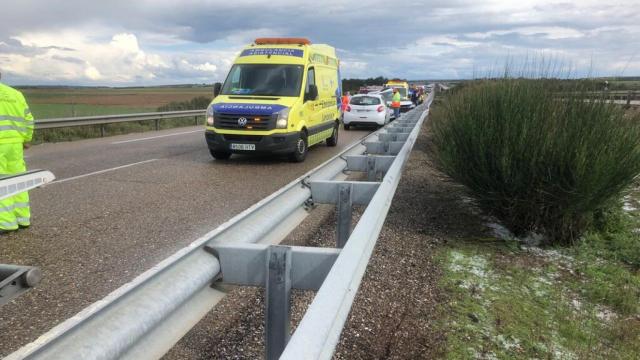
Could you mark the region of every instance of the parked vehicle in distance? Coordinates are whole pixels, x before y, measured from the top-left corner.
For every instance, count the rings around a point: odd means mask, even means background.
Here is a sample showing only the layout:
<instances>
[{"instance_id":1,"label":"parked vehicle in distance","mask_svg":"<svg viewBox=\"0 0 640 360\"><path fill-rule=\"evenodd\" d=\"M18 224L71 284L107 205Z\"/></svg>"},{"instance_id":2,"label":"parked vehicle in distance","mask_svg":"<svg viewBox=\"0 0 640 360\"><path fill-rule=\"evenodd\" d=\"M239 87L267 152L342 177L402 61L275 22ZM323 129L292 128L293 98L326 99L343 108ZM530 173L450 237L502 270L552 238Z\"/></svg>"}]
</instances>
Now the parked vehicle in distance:
<instances>
[{"instance_id":1,"label":"parked vehicle in distance","mask_svg":"<svg viewBox=\"0 0 640 360\"><path fill-rule=\"evenodd\" d=\"M372 126L383 126L390 121L392 114L392 110L387 106L385 101L380 94L357 94L352 97L343 115L344 130L349 130L351 126L363 125Z\"/></svg>"},{"instance_id":2,"label":"parked vehicle in distance","mask_svg":"<svg viewBox=\"0 0 640 360\"><path fill-rule=\"evenodd\" d=\"M214 87L214 98L207 110L205 138L211 154L215 159L228 159L232 153L254 154L267 153L288 155L293 162L303 162L310 146L326 141L329 146L337 146L340 112L341 83L339 73L339 63L334 47L322 44L311 44L309 40L300 38L259 38L241 52L235 60L223 85L218 82Z\"/></svg>"},{"instance_id":3,"label":"parked vehicle in distance","mask_svg":"<svg viewBox=\"0 0 640 360\"><path fill-rule=\"evenodd\" d=\"M393 90L392 88L388 88L378 93L382 96L384 100L386 105L391 108L391 104L393 95ZM405 112L410 110L414 108L415 106L411 100L409 99L402 98L400 103L401 105L401 112ZM395 119L395 118L392 113L392 118Z\"/></svg>"},{"instance_id":4,"label":"parked vehicle in distance","mask_svg":"<svg viewBox=\"0 0 640 360\"><path fill-rule=\"evenodd\" d=\"M405 81L395 79L397 80L388 80L384 87L387 88L397 88L399 91L403 99L408 98L409 86L409 84Z\"/></svg>"}]
</instances>

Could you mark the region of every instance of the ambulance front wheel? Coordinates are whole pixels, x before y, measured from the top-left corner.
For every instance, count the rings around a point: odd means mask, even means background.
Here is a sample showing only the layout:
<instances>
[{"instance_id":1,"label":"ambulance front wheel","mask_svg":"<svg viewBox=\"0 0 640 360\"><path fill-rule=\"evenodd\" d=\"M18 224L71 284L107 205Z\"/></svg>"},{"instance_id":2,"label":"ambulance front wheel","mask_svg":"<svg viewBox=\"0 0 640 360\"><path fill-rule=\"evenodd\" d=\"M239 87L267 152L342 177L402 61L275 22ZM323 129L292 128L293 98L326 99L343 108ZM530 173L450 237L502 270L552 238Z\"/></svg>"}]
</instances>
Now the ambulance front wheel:
<instances>
[{"instance_id":1,"label":"ambulance front wheel","mask_svg":"<svg viewBox=\"0 0 640 360\"><path fill-rule=\"evenodd\" d=\"M337 146L338 142L338 138L339 132L338 134L339 129L339 125L337 122L333 129L332 136L327 139L326 142L327 146L332 147L333 147Z\"/></svg>"},{"instance_id":2,"label":"ambulance front wheel","mask_svg":"<svg viewBox=\"0 0 640 360\"><path fill-rule=\"evenodd\" d=\"M307 136L305 132L301 132L299 138L296 140L294 152L289 155L289 159L293 162L302 162L305 160L308 150L308 143Z\"/></svg>"}]
</instances>

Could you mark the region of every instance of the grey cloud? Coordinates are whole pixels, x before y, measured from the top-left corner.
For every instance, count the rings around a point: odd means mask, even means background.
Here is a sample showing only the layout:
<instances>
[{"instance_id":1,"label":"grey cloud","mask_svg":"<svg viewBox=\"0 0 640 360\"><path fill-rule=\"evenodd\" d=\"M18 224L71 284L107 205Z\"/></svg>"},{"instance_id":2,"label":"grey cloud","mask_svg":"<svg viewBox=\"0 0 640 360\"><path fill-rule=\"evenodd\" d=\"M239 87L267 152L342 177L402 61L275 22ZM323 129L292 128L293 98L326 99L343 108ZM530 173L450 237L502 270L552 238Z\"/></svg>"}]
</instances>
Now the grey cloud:
<instances>
[{"instance_id":1,"label":"grey cloud","mask_svg":"<svg viewBox=\"0 0 640 360\"><path fill-rule=\"evenodd\" d=\"M45 47L40 47L43 49L53 49L63 51L76 51L75 49L67 47L53 46L47 46Z\"/></svg>"},{"instance_id":2,"label":"grey cloud","mask_svg":"<svg viewBox=\"0 0 640 360\"><path fill-rule=\"evenodd\" d=\"M0 38L0 52L8 54L16 54L28 56L32 56L45 53L49 50L53 49L65 51L74 51L73 49L64 47L54 46L39 47L35 46L26 45L18 40L11 38L6 38L4 39Z\"/></svg>"},{"instance_id":3,"label":"grey cloud","mask_svg":"<svg viewBox=\"0 0 640 360\"><path fill-rule=\"evenodd\" d=\"M482 2L457 0L445 2L431 1L395 2L384 0L307 5L303 2L282 5L275 1L211 1L197 0L174 3L163 1L112 0L108 2L87 2L83 0L52 0L45 2L34 0L23 0L12 5L12 16L0 21L0 39L31 31L55 32L63 28L98 29L112 29L113 33L126 32L137 34L151 34L184 40L190 49L205 49L217 41L228 47L240 47L234 37L244 33L260 36L259 28L283 35L308 37L314 42L331 44L344 51L339 52L343 57L368 63L368 68L353 70L364 76L386 75L391 76L471 76L476 69L487 68L511 55L535 53L539 49L569 53L578 58L592 56L604 64L610 59L627 58L640 49L640 38L637 27L640 22L639 12L630 10L638 7L637 0L629 2L604 2L589 6L578 0L535 5L528 11L516 16L505 8L486 8ZM430 45L444 48L441 56L429 55L403 62L403 67L396 66L395 52L415 46L417 39L428 36L438 39L438 34L454 40L476 43L470 47L439 40ZM550 39L542 33L525 35L515 30L522 27L564 27L588 34L596 29L613 25L624 27L636 26L636 30L603 32L579 38ZM202 72L174 64L170 68L157 70L158 79L169 81L184 79L202 79ZM31 48L5 41L8 45L0 45L0 51L34 55L43 52L47 48ZM469 37L471 33L492 33L485 38ZM216 76L221 77L226 69L217 63ZM151 46L162 48L162 44L140 44L145 51ZM37 21L25 21L34 18L34 14L39 14Z\"/></svg>"},{"instance_id":4,"label":"grey cloud","mask_svg":"<svg viewBox=\"0 0 640 360\"><path fill-rule=\"evenodd\" d=\"M52 58L53 59L61 61L66 62L77 64L84 64L87 62L84 60L76 57L66 56L53 55Z\"/></svg>"},{"instance_id":5,"label":"grey cloud","mask_svg":"<svg viewBox=\"0 0 640 360\"><path fill-rule=\"evenodd\" d=\"M305 35L317 42L325 42L354 49L389 46L410 41L422 24L429 24L429 3L405 5L386 2L376 2L346 6L342 11L314 5L280 6L271 1L261 4L241 6L234 2L187 3L170 8L154 5L153 1L147 3L116 0L108 2L90 2L74 0L67 1L55 0L43 4L33 0L24 0L13 5L11 17L0 23L0 33L31 31L47 31L69 26L111 25L132 31L145 31L161 33L180 28L187 30L177 35L181 38L199 43L207 43L223 39L238 32L266 28L274 29L289 35ZM36 22L24 23L33 13L47 14ZM410 14L411 20L407 19L406 14Z\"/></svg>"},{"instance_id":6,"label":"grey cloud","mask_svg":"<svg viewBox=\"0 0 640 360\"><path fill-rule=\"evenodd\" d=\"M457 47L457 45L452 43L442 42L434 42L431 44L438 46L442 46Z\"/></svg>"},{"instance_id":7,"label":"grey cloud","mask_svg":"<svg viewBox=\"0 0 640 360\"><path fill-rule=\"evenodd\" d=\"M35 47L27 46L23 45L21 42L10 38L5 38L7 39L0 40L0 52L7 54L16 54L28 56L31 56L43 53L47 51L47 49Z\"/></svg>"},{"instance_id":8,"label":"grey cloud","mask_svg":"<svg viewBox=\"0 0 640 360\"><path fill-rule=\"evenodd\" d=\"M410 3L379 1L356 3L338 9L300 2L297 6L279 6L275 0L246 6L235 2L189 2L171 7L153 2L114 1L89 3L77 0L64 1L58 0L49 1L44 5L33 0L24 0L14 5L12 11L15 15L0 24L0 32L59 28L69 24L80 26L84 24L108 24L132 31L145 31L176 36L185 40L205 44L226 38L238 32L267 28L289 35L304 35L316 42L324 42L355 51L403 46L422 34L440 34L507 30L516 26L541 26L550 25L574 27L584 29L611 24L610 13L619 10L610 4L603 4L604 16L583 16L566 19L556 15L566 12L581 14L588 11L570 3L535 6L533 12L549 14L549 21L537 19L519 21L515 25L508 12L478 10L471 5L478 2L456 1L443 5L435 1L418 1ZM37 8L47 16L36 22L15 21ZM630 22L637 20L637 16L629 18ZM177 34L167 32L183 29Z\"/></svg>"}]
</instances>

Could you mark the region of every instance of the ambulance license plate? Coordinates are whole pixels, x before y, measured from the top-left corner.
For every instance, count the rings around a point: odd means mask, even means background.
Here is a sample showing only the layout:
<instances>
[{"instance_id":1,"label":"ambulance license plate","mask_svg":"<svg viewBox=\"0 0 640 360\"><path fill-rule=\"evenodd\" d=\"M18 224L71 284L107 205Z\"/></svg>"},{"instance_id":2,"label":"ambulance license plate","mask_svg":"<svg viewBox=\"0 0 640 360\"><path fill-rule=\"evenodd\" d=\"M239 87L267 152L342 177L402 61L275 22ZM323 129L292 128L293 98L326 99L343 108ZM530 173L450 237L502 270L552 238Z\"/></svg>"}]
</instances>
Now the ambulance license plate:
<instances>
[{"instance_id":1,"label":"ambulance license plate","mask_svg":"<svg viewBox=\"0 0 640 360\"><path fill-rule=\"evenodd\" d=\"M255 151L255 144L240 144L232 143L230 146L232 151L233 150L250 151Z\"/></svg>"}]
</instances>

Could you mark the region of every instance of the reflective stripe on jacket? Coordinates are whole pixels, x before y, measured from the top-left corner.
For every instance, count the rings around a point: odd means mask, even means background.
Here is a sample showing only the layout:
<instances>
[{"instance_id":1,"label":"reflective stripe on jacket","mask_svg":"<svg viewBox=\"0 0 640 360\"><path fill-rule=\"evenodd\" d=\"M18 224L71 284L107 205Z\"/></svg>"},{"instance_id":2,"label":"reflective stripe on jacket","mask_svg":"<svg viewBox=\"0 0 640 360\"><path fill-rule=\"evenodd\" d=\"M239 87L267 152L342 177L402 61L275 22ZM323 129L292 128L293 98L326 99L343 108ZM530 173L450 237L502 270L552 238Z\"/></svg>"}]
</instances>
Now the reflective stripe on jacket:
<instances>
[{"instance_id":1,"label":"reflective stripe on jacket","mask_svg":"<svg viewBox=\"0 0 640 360\"><path fill-rule=\"evenodd\" d=\"M0 84L0 143L4 144L13 143L22 143L31 141L34 127L34 119L22 93L4 84Z\"/></svg>"}]
</instances>

